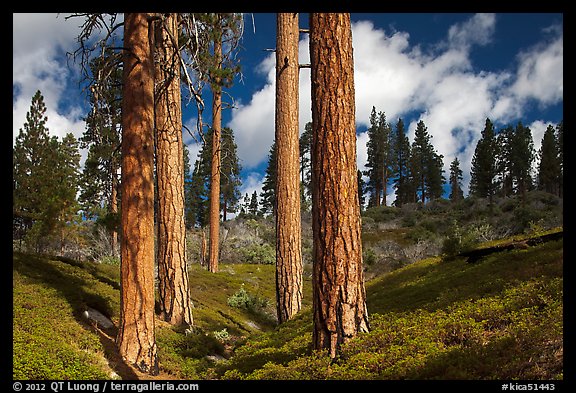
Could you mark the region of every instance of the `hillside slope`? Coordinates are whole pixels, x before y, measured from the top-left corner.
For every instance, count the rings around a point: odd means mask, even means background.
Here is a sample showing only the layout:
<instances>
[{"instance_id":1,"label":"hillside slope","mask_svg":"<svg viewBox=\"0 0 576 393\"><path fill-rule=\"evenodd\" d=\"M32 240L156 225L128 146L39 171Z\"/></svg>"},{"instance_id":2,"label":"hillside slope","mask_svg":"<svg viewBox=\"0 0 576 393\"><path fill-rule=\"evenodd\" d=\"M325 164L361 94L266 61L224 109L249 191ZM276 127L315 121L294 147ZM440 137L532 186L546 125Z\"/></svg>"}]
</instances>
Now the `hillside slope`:
<instances>
[{"instance_id":1,"label":"hillside slope","mask_svg":"<svg viewBox=\"0 0 576 393\"><path fill-rule=\"evenodd\" d=\"M343 347L342 354L333 364L323 352L314 352L310 349L312 325L309 277L305 282L305 303L302 312L293 320L281 326L274 326L274 267L270 265L224 264L219 274L210 274L194 264L191 269L191 286L196 327L188 332L157 322L157 337L162 374L159 378L196 379L544 379L561 379L563 375L563 240L556 240L524 249L495 253L469 265L462 257L444 261L439 257L428 258L376 278L366 284L371 331L352 340ZM49 258L15 253L13 260L13 379L131 379L148 378L123 365L114 353L113 332L104 332L86 322L81 315L86 307L97 308L117 324L119 315L118 266Z\"/></svg>"},{"instance_id":2,"label":"hillside slope","mask_svg":"<svg viewBox=\"0 0 576 393\"><path fill-rule=\"evenodd\" d=\"M94 309L101 312L117 326L119 319L120 279L118 265L82 262L60 257L45 257L14 252L13 260L13 379L103 379L114 378L131 379L150 378L122 362L115 348L116 328L106 330L90 322L83 315L85 310ZM179 328L174 328L158 319L156 321L157 337L162 374L158 378L172 378L182 375L181 369L185 370L188 362L200 359L210 364L207 359L228 356L227 349L234 340L275 327L275 300L274 267L270 265L223 265L219 273L211 273L197 265L191 265L191 295L194 306L193 314L195 322L192 335ZM236 304L230 305L228 299L237 299ZM305 282L305 291L309 293L309 282Z\"/></svg>"},{"instance_id":3,"label":"hillside slope","mask_svg":"<svg viewBox=\"0 0 576 393\"><path fill-rule=\"evenodd\" d=\"M217 374L223 378L252 379L561 379L563 375L563 241L559 240L520 250L492 254L475 264L467 264L463 257L445 261L438 257L428 258L382 276L367 283L367 302L372 332L360 335L344 346L340 358L332 364L325 353L310 351L312 325L310 309L303 311L298 317L273 331L252 339L237 349L234 357L216 368Z\"/></svg>"}]
</instances>

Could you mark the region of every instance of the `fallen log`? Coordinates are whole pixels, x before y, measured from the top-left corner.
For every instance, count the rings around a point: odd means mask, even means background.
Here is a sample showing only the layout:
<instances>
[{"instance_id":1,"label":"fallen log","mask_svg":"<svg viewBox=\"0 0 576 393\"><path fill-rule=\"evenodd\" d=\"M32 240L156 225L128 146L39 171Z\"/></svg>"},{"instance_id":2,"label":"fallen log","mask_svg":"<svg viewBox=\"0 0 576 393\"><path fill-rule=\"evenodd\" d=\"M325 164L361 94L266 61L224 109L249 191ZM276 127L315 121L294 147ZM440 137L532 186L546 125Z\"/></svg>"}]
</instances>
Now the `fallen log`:
<instances>
[{"instance_id":1,"label":"fallen log","mask_svg":"<svg viewBox=\"0 0 576 393\"><path fill-rule=\"evenodd\" d=\"M561 231L517 241L513 241L489 247L476 249L463 252L457 255L458 256L467 258L467 263L474 263L484 257L493 253L518 249L525 249L529 247L550 241L558 240L563 238L563 231Z\"/></svg>"}]
</instances>

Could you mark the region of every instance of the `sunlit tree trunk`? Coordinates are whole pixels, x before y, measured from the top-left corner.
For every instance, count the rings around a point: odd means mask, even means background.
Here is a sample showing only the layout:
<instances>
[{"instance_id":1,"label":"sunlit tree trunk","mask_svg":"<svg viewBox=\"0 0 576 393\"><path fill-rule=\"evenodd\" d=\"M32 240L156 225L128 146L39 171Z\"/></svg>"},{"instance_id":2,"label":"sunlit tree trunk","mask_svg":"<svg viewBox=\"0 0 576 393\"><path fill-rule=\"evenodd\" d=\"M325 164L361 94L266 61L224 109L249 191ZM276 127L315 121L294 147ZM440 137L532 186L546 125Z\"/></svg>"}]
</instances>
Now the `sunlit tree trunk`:
<instances>
[{"instance_id":1,"label":"sunlit tree trunk","mask_svg":"<svg viewBox=\"0 0 576 393\"><path fill-rule=\"evenodd\" d=\"M111 173L111 187L110 208L110 212L116 217L118 210L118 188L117 167L116 160L113 160L113 163ZM116 258L118 256L117 252L118 244L118 233L116 224L115 223L111 232L111 246L113 254ZM117 223L117 221L114 222Z\"/></svg>"},{"instance_id":2,"label":"sunlit tree trunk","mask_svg":"<svg viewBox=\"0 0 576 393\"><path fill-rule=\"evenodd\" d=\"M126 362L136 366L140 370L154 375L158 373L157 349L155 339L154 300L154 185L153 177L154 165L154 139L153 135L154 119L154 69L152 48L149 35L150 31L149 20L151 15L144 13L126 13L124 20L124 48L122 126L122 196L121 201L122 213L121 224L122 228L121 245L121 300L120 319L117 343L120 354Z\"/></svg>"},{"instance_id":3,"label":"sunlit tree trunk","mask_svg":"<svg viewBox=\"0 0 576 393\"><path fill-rule=\"evenodd\" d=\"M312 174L313 194L313 302L314 320L313 343L315 349L327 349L332 358L336 357L340 346L360 332L368 331L368 317L366 305L362 260L360 213L358 194L356 149L354 73L350 14L335 14L311 13L310 18L310 44L312 96L313 143L312 152L313 170Z\"/></svg>"},{"instance_id":4,"label":"sunlit tree trunk","mask_svg":"<svg viewBox=\"0 0 576 393\"><path fill-rule=\"evenodd\" d=\"M158 214L158 244L157 251L159 290L160 316L166 321L174 325L192 325L193 321L192 317L185 240L184 197L184 173L180 79L180 63L177 51L177 42L173 41L178 38L178 25L177 14L170 14L163 20L155 22L155 46L157 53L157 59L155 71L156 89L155 112L157 140L156 150L157 154Z\"/></svg>"},{"instance_id":5,"label":"sunlit tree trunk","mask_svg":"<svg viewBox=\"0 0 576 393\"><path fill-rule=\"evenodd\" d=\"M209 272L218 272L219 252L220 202L220 190L221 132L222 90L221 92L220 78L216 76L212 85L213 100L212 111L213 116L212 131L213 132L212 145L211 179L210 196L209 260L208 265ZM221 34L216 34L214 41L214 56L216 67L216 73L221 69L222 47Z\"/></svg>"},{"instance_id":6,"label":"sunlit tree trunk","mask_svg":"<svg viewBox=\"0 0 576 393\"><path fill-rule=\"evenodd\" d=\"M214 113L214 122L212 148L211 181L210 196L210 211L209 240L209 245L208 268L210 272L218 272L219 256L219 238L220 216L220 140L221 132L220 127L216 126L216 122L220 122L221 115L220 112L220 104L213 104L213 109L219 108ZM221 102L221 97L219 93L214 93L215 101Z\"/></svg>"},{"instance_id":7,"label":"sunlit tree trunk","mask_svg":"<svg viewBox=\"0 0 576 393\"><path fill-rule=\"evenodd\" d=\"M299 76L298 51L299 34L298 13L277 13L276 77L276 127L277 169L276 194L276 285L277 313L279 322L287 321L300 310L302 297L302 271L299 160L298 98Z\"/></svg>"}]
</instances>

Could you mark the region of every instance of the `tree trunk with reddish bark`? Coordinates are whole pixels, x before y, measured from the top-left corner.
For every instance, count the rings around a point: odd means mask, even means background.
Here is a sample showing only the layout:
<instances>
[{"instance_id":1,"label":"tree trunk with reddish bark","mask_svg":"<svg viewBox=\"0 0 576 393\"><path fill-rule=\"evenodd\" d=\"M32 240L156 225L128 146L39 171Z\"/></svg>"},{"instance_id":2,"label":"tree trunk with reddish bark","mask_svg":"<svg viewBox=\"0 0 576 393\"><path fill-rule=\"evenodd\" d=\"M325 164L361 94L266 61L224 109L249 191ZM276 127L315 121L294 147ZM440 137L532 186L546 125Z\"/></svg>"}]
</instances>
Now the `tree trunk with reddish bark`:
<instances>
[{"instance_id":1,"label":"tree trunk with reddish bark","mask_svg":"<svg viewBox=\"0 0 576 393\"><path fill-rule=\"evenodd\" d=\"M212 128L213 135L212 140L211 182L210 195L210 206L209 253L208 268L210 272L218 272L219 252L220 202L220 173L221 151L221 123L222 101L222 89L219 77L216 77L212 84L213 101L212 110L213 117ZM214 56L217 70L221 69L222 47L221 35L217 35L214 41Z\"/></svg>"},{"instance_id":2,"label":"tree trunk with reddish bark","mask_svg":"<svg viewBox=\"0 0 576 393\"><path fill-rule=\"evenodd\" d=\"M277 154L276 206L276 292L278 321L282 323L292 318L301 309L302 293L302 265L299 167L298 91L299 81L298 44L299 38L298 13L277 13L276 77L276 106L275 131Z\"/></svg>"},{"instance_id":3,"label":"tree trunk with reddish bark","mask_svg":"<svg viewBox=\"0 0 576 393\"><path fill-rule=\"evenodd\" d=\"M193 325L189 288L189 280L186 256L184 206L184 174L180 80L180 61L177 49L177 42L172 41L178 37L178 14L169 14L165 19L155 22L155 46L157 53L157 59L155 71L156 89L155 106L158 201L158 229L157 250L160 314L161 318L173 325Z\"/></svg>"},{"instance_id":4,"label":"tree trunk with reddish bark","mask_svg":"<svg viewBox=\"0 0 576 393\"><path fill-rule=\"evenodd\" d=\"M150 14L142 13L127 13L124 19L124 46L122 124L122 194L121 201L122 213L121 224L122 228L121 245L121 296L120 319L117 341L120 355L126 362L135 366L140 370L154 375L158 373L157 349L155 339L154 302L154 184L153 176L154 166L154 74L153 54L150 39Z\"/></svg>"},{"instance_id":5,"label":"tree trunk with reddish bark","mask_svg":"<svg viewBox=\"0 0 576 393\"><path fill-rule=\"evenodd\" d=\"M311 13L310 18L310 44L312 95L313 143L312 151L313 169L312 175L313 193L313 302L314 320L313 343L315 349L327 349L332 359L336 357L341 345L361 332L366 332L369 328L363 275L360 212L358 196L356 150L354 77L350 14Z\"/></svg>"}]
</instances>

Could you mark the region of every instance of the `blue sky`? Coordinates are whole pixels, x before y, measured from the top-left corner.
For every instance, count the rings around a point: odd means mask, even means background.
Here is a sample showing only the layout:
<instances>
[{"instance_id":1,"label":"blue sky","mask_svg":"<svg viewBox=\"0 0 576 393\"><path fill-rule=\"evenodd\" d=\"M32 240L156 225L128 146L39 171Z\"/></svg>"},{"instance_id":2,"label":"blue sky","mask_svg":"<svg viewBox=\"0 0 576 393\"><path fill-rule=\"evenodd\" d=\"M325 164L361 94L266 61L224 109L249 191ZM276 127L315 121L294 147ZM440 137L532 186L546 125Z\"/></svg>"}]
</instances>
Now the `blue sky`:
<instances>
[{"instance_id":1,"label":"blue sky","mask_svg":"<svg viewBox=\"0 0 576 393\"><path fill-rule=\"evenodd\" d=\"M411 140L417 122L422 119L433 136L432 142L439 153L443 154L446 173L453 158L458 156L464 175L464 189L467 194L471 159L487 116L498 128L521 121L532 129L534 141L537 148L548 124L556 124L563 119L563 15L551 13L445 14L416 14L352 13L352 21L355 69L357 140L358 164L362 170L365 162L368 120L372 106L386 114L388 121L394 124L400 116L407 126ZM66 65L65 52L75 49L79 20L53 14L13 14L13 139L23 125L32 96L38 88L44 94L48 111L48 126L53 136L73 132L78 138L84 130L82 119L88 109L78 86L79 70L75 64ZM235 100L235 108L226 110L222 122L234 130L243 172L242 194L261 190L268 152L274 136L274 54L263 49L275 48L275 14L244 14L245 26L240 55L243 78L227 91ZM300 73L300 130L310 119L310 70L302 69ZM300 38L300 63L308 63L308 38L304 33ZM184 108L183 122L193 129L197 115L193 107ZM200 148L185 131L184 139L193 159ZM307 28L307 14L301 14L300 27ZM208 109L203 116L206 123L212 119ZM206 92L205 99L210 103L210 94Z\"/></svg>"}]
</instances>

